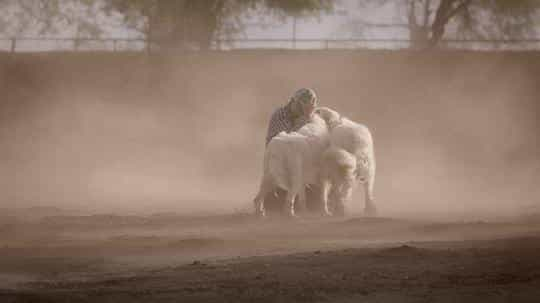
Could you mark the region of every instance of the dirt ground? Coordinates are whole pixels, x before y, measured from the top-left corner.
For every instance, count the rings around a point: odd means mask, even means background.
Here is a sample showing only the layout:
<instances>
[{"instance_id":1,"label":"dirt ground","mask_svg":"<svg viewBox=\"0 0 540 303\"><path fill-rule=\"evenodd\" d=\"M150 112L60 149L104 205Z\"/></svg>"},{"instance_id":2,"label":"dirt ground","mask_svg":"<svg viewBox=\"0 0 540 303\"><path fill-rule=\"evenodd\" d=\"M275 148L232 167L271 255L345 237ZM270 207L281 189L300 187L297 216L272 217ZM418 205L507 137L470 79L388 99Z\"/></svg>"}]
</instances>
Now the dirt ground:
<instances>
[{"instance_id":1,"label":"dirt ground","mask_svg":"<svg viewBox=\"0 0 540 303\"><path fill-rule=\"evenodd\" d=\"M540 302L540 218L538 181L540 177L540 84L540 52L476 52L243 50L230 52L201 52L151 56L133 53L53 53L0 55L0 302L484 302ZM376 199L381 202L381 218L354 216L341 219L312 217L293 220L258 220L246 214L188 216L171 213L147 214L172 210L187 213L210 210L230 213L249 201L259 182L268 118L298 87L315 87L322 105L332 107L354 120L368 125L374 136L377 161ZM86 209L84 214L51 207ZM413 218L420 210L437 214ZM126 214L128 210L147 215ZM518 217L515 212L532 214Z\"/></svg>"},{"instance_id":2,"label":"dirt ground","mask_svg":"<svg viewBox=\"0 0 540 303\"><path fill-rule=\"evenodd\" d=\"M537 302L540 297L540 216L530 215L525 217L480 221L449 220L445 222L420 219L350 217L342 219L303 218L293 220L275 219L259 220L243 214L189 217L172 214L161 214L149 216L90 215L50 215L39 218L21 219L15 216L3 216L0 226L0 302L480 302Z\"/></svg>"}]
</instances>

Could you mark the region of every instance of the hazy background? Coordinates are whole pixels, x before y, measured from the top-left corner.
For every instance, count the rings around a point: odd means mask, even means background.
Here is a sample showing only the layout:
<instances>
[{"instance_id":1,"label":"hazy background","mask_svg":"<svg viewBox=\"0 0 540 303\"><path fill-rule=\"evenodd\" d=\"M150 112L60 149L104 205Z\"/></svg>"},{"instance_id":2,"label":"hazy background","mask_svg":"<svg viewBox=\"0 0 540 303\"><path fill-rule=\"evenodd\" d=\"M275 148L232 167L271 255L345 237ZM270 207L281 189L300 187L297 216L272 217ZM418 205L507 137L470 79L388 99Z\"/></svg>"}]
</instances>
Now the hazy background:
<instances>
[{"instance_id":1,"label":"hazy background","mask_svg":"<svg viewBox=\"0 0 540 303\"><path fill-rule=\"evenodd\" d=\"M375 195L382 214L410 215L424 213L447 215L480 214L505 214L528 211L539 204L539 89L537 83L540 72L539 53L410 52L324 51L237 51L226 53L187 53L180 56L161 56L97 54L47 54L2 56L2 98L0 122L0 186L2 207L51 206L102 212L131 211L148 213L168 211L187 212L213 211L228 212L248 207L257 189L261 170L267 121L272 111L284 103L295 89L306 86L315 88L322 104L336 109L346 116L369 126L374 135L377 164ZM363 207L363 193L358 190L350 207L356 212Z\"/></svg>"},{"instance_id":2,"label":"hazy background","mask_svg":"<svg viewBox=\"0 0 540 303\"><path fill-rule=\"evenodd\" d=\"M491 216L527 213L540 207L538 183L540 179L540 89L537 82L540 77L538 26L540 3L535 1L385 0L208 1L44 0L0 0L0 97L0 208L52 207L94 212L191 213L249 211L260 179L267 123L272 112L302 86L316 89L322 105L332 107L353 120L366 124L374 134L377 165L375 196L382 215ZM350 206L354 214L363 208L363 192L357 191ZM252 39L283 39L264 45ZM138 48L115 47L133 42L140 43Z\"/></svg>"}]
</instances>

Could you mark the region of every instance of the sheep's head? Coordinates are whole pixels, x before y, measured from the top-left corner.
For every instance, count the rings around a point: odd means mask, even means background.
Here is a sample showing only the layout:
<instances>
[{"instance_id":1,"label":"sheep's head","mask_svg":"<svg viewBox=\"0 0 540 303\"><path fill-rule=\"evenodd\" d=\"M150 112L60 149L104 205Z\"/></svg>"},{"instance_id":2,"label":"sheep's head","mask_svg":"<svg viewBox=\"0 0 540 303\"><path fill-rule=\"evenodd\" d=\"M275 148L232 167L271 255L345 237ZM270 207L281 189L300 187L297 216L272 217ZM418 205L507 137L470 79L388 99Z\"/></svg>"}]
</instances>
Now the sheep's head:
<instances>
[{"instance_id":1,"label":"sheep's head","mask_svg":"<svg viewBox=\"0 0 540 303\"><path fill-rule=\"evenodd\" d=\"M327 107L318 107L315 109L315 113L319 115L320 117L324 119L330 130L331 129L335 127L341 123L341 117L339 113Z\"/></svg>"}]
</instances>

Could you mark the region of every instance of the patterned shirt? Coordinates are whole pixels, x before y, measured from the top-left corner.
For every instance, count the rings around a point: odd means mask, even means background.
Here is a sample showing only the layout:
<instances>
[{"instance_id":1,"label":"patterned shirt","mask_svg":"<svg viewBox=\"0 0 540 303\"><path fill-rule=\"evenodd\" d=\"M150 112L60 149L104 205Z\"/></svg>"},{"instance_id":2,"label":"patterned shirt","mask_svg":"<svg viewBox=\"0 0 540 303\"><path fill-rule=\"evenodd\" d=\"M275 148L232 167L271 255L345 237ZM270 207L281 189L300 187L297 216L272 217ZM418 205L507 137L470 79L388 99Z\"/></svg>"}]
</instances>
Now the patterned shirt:
<instances>
[{"instance_id":1,"label":"patterned shirt","mask_svg":"<svg viewBox=\"0 0 540 303\"><path fill-rule=\"evenodd\" d=\"M266 146L272 138L278 134L283 131L288 132L296 131L307 123L309 122L309 118L301 117L294 119L291 114L288 106L283 106L274 111L270 119L266 139Z\"/></svg>"}]
</instances>

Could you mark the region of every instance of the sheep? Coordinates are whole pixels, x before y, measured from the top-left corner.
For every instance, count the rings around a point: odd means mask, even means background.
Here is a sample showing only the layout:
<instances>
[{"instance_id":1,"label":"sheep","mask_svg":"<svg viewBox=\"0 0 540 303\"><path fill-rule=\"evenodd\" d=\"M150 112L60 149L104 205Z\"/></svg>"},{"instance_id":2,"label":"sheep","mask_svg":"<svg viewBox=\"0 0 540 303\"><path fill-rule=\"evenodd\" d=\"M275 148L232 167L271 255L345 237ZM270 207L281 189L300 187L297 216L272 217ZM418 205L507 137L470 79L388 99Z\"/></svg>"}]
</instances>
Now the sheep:
<instances>
[{"instance_id":1,"label":"sheep","mask_svg":"<svg viewBox=\"0 0 540 303\"><path fill-rule=\"evenodd\" d=\"M286 202L284 207L285 212L290 216L295 217L295 197L298 196L299 209L304 210L306 207L306 201L305 186L311 184L320 184L320 160L324 151L329 145L329 138L328 127L325 121L317 115L313 114L310 119L310 121L295 132L288 133L282 132L271 139L266 148L264 156L264 161L263 174L258 193L254 200L256 215L264 216L264 199L265 195L274 190L275 187L279 187L287 191Z\"/></svg>"},{"instance_id":2,"label":"sheep","mask_svg":"<svg viewBox=\"0 0 540 303\"><path fill-rule=\"evenodd\" d=\"M326 107L318 107L315 112L323 118L328 126L330 134L330 146L327 151L323 154L322 183L322 199L325 205L325 210L330 213L333 212L339 215L344 215L344 202L350 199L352 188L355 182L362 183L364 188L365 204L364 213L367 215L376 215L376 209L373 194L376 164L375 159L373 141L370 131L366 126L355 122L341 116L338 112ZM328 197L330 188L331 192L333 205L328 206Z\"/></svg>"},{"instance_id":3,"label":"sheep","mask_svg":"<svg viewBox=\"0 0 540 303\"><path fill-rule=\"evenodd\" d=\"M334 146L329 146L323 153L321 163L321 172L320 176L321 184L321 200L324 206L323 210L323 214L330 216L340 214L344 214L344 210L343 206L350 198L353 186L356 181L357 162L354 155L341 148Z\"/></svg>"}]
</instances>

